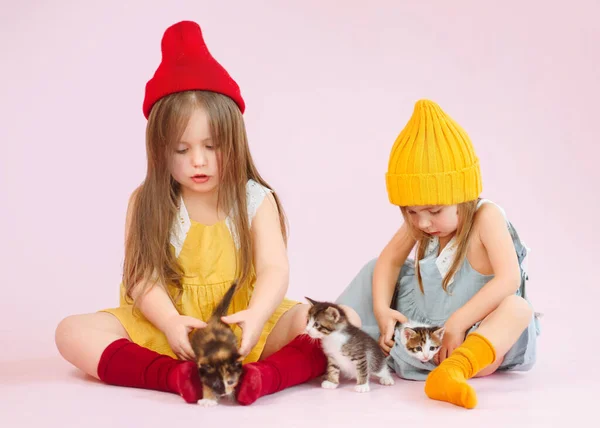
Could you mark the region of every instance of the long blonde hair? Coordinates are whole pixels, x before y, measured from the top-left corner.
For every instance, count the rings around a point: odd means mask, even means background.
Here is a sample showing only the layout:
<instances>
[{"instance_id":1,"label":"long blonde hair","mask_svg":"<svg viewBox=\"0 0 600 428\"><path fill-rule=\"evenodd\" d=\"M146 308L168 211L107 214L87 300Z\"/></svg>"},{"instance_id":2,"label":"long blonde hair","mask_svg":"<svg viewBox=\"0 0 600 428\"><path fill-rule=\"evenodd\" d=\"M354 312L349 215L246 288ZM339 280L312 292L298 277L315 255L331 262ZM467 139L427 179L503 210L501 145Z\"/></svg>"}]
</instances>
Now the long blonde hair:
<instances>
[{"instance_id":1,"label":"long blonde hair","mask_svg":"<svg viewBox=\"0 0 600 428\"><path fill-rule=\"evenodd\" d=\"M450 269L443 279L442 286L443 290L447 292L448 287L450 280L460 267L464 261L467 253L469 240L473 225L475 213L476 213L478 200L465 202L457 205L458 219L458 224L456 232L456 242L457 248L456 255ZM401 207L401 211L405 221L412 235L417 242L416 249L416 258L415 268L417 278L421 292L424 293L424 290L418 261L423 259L430 241L431 237L423 232L411 223L407 207Z\"/></svg>"},{"instance_id":2,"label":"long blonde hair","mask_svg":"<svg viewBox=\"0 0 600 428\"><path fill-rule=\"evenodd\" d=\"M132 298L132 288L140 286L142 292L155 284L175 286L181 295L183 272L170 246L170 230L179 208L180 186L172 177L168 167L174 147L180 140L195 109L202 108L208 113L211 136L220 155L220 183L218 191L218 207L231 214L231 218L240 243L237 258L236 278L239 284L244 284L252 273L252 243L246 201L246 184L250 178L272 190L266 181L260 176L251 156L243 117L235 102L225 95L206 91L187 91L169 95L159 100L153 107L149 116L146 131L147 171L145 179L138 189L132 207L131 223L126 241L123 280L127 298ZM284 213L278 196L272 192L279 212L280 228L287 244L287 227Z\"/></svg>"}]
</instances>

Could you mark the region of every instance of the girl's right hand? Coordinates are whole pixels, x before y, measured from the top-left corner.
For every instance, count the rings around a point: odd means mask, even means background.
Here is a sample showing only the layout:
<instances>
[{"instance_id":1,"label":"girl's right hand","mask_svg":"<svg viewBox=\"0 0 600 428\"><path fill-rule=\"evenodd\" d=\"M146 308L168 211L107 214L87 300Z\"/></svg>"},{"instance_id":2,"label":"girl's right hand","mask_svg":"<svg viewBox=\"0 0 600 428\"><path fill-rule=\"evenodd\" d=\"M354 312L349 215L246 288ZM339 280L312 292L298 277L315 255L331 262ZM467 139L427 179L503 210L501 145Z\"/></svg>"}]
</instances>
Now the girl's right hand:
<instances>
[{"instance_id":1,"label":"girl's right hand","mask_svg":"<svg viewBox=\"0 0 600 428\"><path fill-rule=\"evenodd\" d=\"M402 313L390 308L386 308L377 315L377 319L380 331L379 345L387 356L394 344L393 338L396 324L399 322L404 323L408 320Z\"/></svg>"},{"instance_id":2,"label":"girl's right hand","mask_svg":"<svg viewBox=\"0 0 600 428\"><path fill-rule=\"evenodd\" d=\"M163 331L171 348L180 360L195 360L195 354L190 344L189 335L190 331L195 328L202 328L206 327L206 323L196 318L179 314L171 316L165 323L164 330Z\"/></svg>"}]
</instances>

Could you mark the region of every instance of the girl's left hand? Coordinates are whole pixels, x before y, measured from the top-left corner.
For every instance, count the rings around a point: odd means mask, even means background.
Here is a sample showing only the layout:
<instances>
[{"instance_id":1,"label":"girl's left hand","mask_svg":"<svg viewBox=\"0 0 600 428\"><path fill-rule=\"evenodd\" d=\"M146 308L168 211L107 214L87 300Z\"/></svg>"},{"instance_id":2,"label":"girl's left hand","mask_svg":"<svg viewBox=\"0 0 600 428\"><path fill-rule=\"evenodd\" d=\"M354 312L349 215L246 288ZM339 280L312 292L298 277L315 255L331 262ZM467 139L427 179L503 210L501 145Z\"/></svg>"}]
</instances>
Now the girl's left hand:
<instances>
[{"instance_id":1,"label":"girl's left hand","mask_svg":"<svg viewBox=\"0 0 600 428\"><path fill-rule=\"evenodd\" d=\"M254 347L258 341L262 332L265 323L260 316L251 310L247 309L228 316L222 317L222 321L228 324L238 324L242 330L242 337L239 351L242 356L243 357L247 356Z\"/></svg>"},{"instance_id":2,"label":"girl's left hand","mask_svg":"<svg viewBox=\"0 0 600 428\"><path fill-rule=\"evenodd\" d=\"M461 345L464 341L466 332L460 328L453 325L452 322L447 322L445 326L445 330L444 335L442 341L442 345L438 353L434 357L434 362L438 365L451 355L453 351Z\"/></svg>"}]
</instances>

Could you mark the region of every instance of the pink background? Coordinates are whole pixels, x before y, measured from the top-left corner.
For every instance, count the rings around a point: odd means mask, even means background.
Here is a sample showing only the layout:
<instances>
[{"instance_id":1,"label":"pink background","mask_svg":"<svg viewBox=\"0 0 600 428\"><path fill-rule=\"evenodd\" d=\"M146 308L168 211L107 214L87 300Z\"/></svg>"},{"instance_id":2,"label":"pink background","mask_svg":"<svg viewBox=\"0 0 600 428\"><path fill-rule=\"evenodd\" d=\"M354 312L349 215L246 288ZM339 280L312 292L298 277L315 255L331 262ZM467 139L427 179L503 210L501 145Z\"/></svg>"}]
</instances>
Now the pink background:
<instances>
[{"instance_id":1,"label":"pink background","mask_svg":"<svg viewBox=\"0 0 600 428\"><path fill-rule=\"evenodd\" d=\"M0 312L3 374L15 373L16 360L55 361L54 328L63 316L116 306L123 254L123 228L127 197L145 176L143 90L160 60L160 40L165 27L187 18L201 24L209 49L239 83L247 104L246 120L253 154L261 172L281 195L291 226L289 253L292 268L289 297L335 298L367 260L377 255L402 221L398 210L387 202L384 175L391 146L419 98L434 99L469 132L481 160L485 197L501 204L531 249L529 290L536 309L545 313L538 360L548 375L570 380L587 369L586 379L599 373L588 362L596 353L578 341L590 338L597 322L596 302L600 294L596 274L599 217L598 116L600 57L599 5L595 1L508 1L497 3L474 1L401 2L325 1L281 2L151 1L99 2L5 2L0 20L2 63L0 70L0 139L4 149L0 161L0 229L4 288Z\"/></svg>"}]
</instances>

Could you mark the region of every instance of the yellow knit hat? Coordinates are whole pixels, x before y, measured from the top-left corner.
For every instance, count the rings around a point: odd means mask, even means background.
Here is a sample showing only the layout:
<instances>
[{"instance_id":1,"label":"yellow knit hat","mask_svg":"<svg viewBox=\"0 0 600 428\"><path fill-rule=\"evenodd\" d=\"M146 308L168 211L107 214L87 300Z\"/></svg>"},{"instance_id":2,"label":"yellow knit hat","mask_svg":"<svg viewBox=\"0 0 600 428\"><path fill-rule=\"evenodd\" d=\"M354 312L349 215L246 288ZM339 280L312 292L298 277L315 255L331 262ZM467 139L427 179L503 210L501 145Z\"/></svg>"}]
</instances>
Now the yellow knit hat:
<instances>
[{"instance_id":1,"label":"yellow knit hat","mask_svg":"<svg viewBox=\"0 0 600 428\"><path fill-rule=\"evenodd\" d=\"M452 205L477 199L482 189L479 161L467 133L434 102L427 100L419 100L416 104L412 116L397 138L391 151L386 178L386 182L389 200L392 204L400 206L438 205Z\"/></svg>"}]
</instances>

